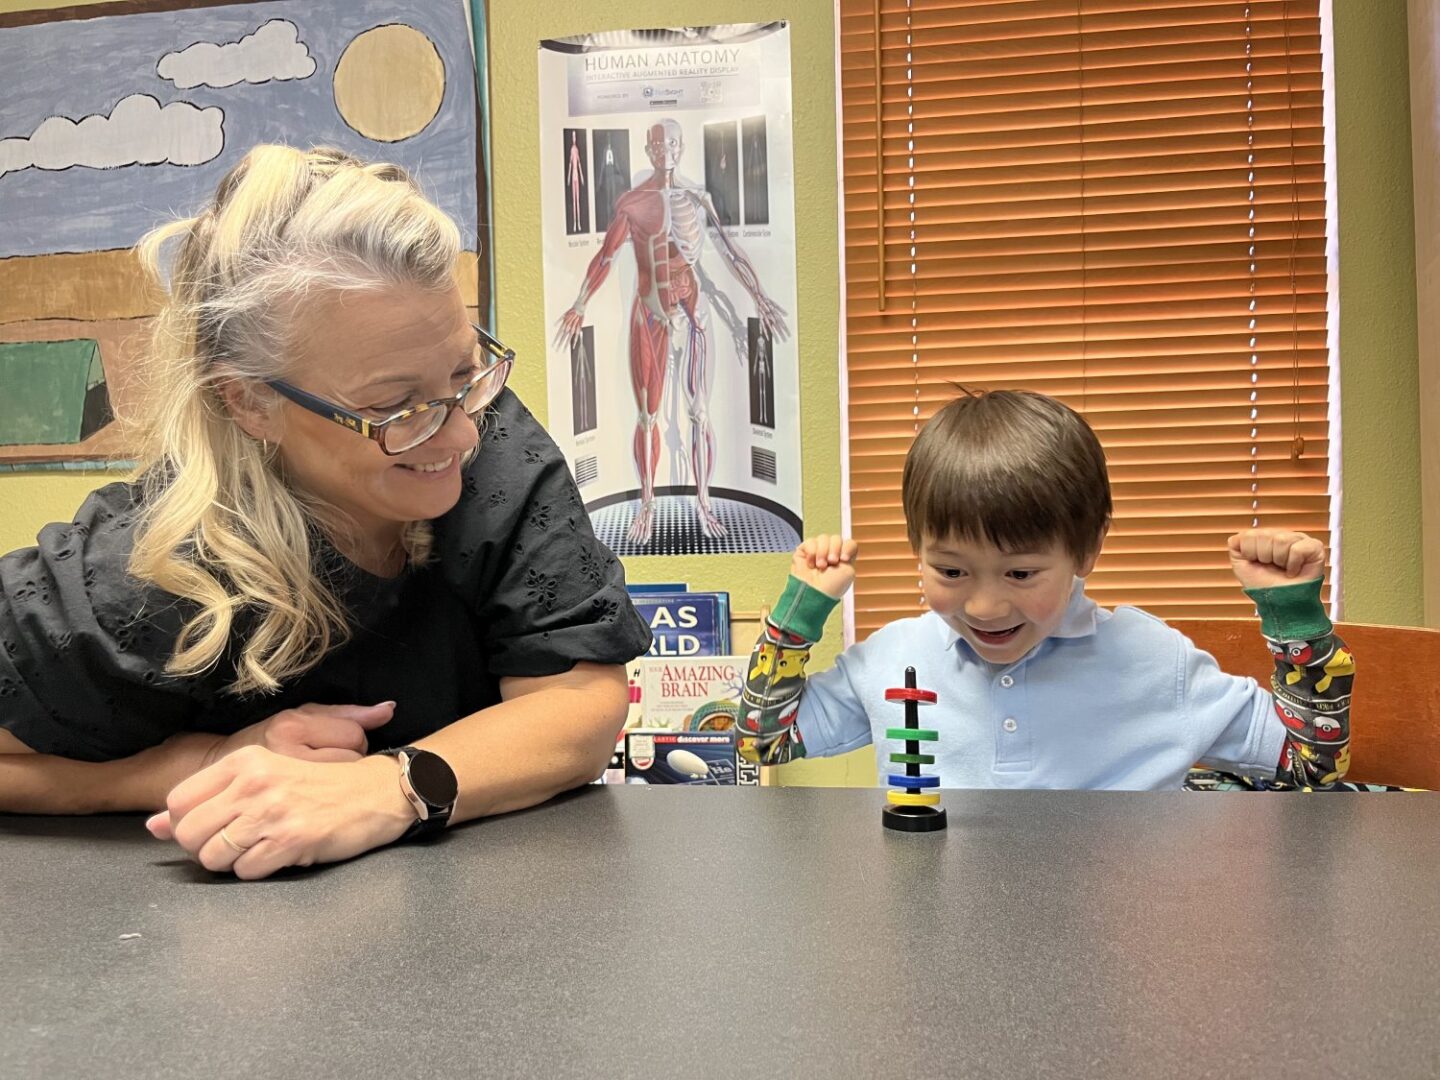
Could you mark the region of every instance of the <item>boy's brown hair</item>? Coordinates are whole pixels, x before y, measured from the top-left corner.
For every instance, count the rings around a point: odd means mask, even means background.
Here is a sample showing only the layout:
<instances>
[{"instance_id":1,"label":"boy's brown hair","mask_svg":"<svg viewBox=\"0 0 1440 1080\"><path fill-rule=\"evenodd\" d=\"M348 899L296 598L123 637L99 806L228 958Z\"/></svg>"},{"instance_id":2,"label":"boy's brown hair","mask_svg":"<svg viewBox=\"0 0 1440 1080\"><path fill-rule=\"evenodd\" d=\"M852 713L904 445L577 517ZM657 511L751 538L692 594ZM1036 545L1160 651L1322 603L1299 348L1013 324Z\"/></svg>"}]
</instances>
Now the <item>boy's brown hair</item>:
<instances>
[{"instance_id":1,"label":"boy's brown hair","mask_svg":"<svg viewBox=\"0 0 1440 1080\"><path fill-rule=\"evenodd\" d=\"M960 387L960 396L940 410L919 434L905 459L902 494L910 544L917 552L923 539L942 540L952 537L989 541L1004 551L1031 551L1057 542L1079 563L1096 554L1112 514L1112 500L1103 450L1091 427L1076 412L1053 398L1027 391L1003 390L983 391Z\"/></svg>"}]
</instances>

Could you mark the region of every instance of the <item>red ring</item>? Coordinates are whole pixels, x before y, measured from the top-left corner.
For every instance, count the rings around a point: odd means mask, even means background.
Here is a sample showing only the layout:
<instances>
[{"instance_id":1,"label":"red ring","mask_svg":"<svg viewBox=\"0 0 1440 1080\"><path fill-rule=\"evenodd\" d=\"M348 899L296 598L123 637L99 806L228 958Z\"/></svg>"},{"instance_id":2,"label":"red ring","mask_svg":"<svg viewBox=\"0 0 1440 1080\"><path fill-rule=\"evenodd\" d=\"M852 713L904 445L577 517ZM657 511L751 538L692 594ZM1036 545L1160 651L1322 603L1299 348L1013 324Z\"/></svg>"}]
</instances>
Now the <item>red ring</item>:
<instances>
[{"instance_id":1,"label":"red ring","mask_svg":"<svg viewBox=\"0 0 1440 1080\"><path fill-rule=\"evenodd\" d=\"M903 687L904 688L890 688L885 691L885 701L900 702L912 701L924 704L935 704L938 700L937 694L933 691L924 689Z\"/></svg>"}]
</instances>

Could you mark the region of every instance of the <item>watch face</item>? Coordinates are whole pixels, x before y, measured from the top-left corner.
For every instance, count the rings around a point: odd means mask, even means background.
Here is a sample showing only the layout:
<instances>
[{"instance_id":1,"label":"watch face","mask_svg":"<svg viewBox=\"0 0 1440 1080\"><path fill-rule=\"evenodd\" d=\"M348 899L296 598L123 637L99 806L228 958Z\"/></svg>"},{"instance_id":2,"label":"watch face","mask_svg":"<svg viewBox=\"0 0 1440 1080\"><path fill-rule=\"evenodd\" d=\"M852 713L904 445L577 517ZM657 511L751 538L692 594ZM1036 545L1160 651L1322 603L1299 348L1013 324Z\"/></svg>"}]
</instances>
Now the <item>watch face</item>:
<instances>
[{"instance_id":1,"label":"watch face","mask_svg":"<svg viewBox=\"0 0 1440 1080\"><path fill-rule=\"evenodd\" d=\"M411 786L417 795L432 807L447 807L455 802L458 794L458 784L452 769L441 757L433 753L421 750L410 756L409 775Z\"/></svg>"}]
</instances>

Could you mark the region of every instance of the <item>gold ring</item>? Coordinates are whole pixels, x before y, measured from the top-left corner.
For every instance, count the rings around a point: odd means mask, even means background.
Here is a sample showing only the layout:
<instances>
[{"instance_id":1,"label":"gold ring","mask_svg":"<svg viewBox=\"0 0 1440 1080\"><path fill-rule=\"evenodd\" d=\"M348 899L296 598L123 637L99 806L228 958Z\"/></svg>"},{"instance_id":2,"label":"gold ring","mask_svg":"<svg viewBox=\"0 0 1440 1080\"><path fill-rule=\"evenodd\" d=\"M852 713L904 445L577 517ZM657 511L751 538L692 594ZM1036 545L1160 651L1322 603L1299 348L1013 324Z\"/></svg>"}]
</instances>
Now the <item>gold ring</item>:
<instances>
[{"instance_id":1,"label":"gold ring","mask_svg":"<svg viewBox=\"0 0 1440 1080\"><path fill-rule=\"evenodd\" d=\"M220 838L238 854L242 854L250 849L246 846L243 846L235 842L228 834L225 827L222 827L219 832Z\"/></svg>"}]
</instances>

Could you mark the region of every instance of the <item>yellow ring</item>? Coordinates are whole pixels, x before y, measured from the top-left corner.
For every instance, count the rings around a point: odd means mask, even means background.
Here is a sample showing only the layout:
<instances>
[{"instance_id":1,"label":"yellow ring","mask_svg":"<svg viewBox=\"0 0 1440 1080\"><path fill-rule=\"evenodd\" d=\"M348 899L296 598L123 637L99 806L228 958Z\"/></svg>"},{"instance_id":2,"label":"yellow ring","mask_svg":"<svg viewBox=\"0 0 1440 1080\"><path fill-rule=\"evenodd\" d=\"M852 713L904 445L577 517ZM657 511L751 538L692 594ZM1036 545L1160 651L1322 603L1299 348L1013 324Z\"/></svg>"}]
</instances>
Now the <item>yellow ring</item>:
<instances>
[{"instance_id":1,"label":"yellow ring","mask_svg":"<svg viewBox=\"0 0 1440 1080\"><path fill-rule=\"evenodd\" d=\"M939 793L927 792L912 793L895 790L889 790L886 795L889 802L896 805L915 806L929 806L938 805L940 801Z\"/></svg>"},{"instance_id":2,"label":"yellow ring","mask_svg":"<svg viewBox=\"0 0 1440 1080\"><path fill-rule=\"evenodd\" d=\"M248 846L243 846L234 841L228 834L225 827L222 827L218 834L222 841L234 850L238 854L242 854L249 849Z\"/></svg>"}]
</instances>

